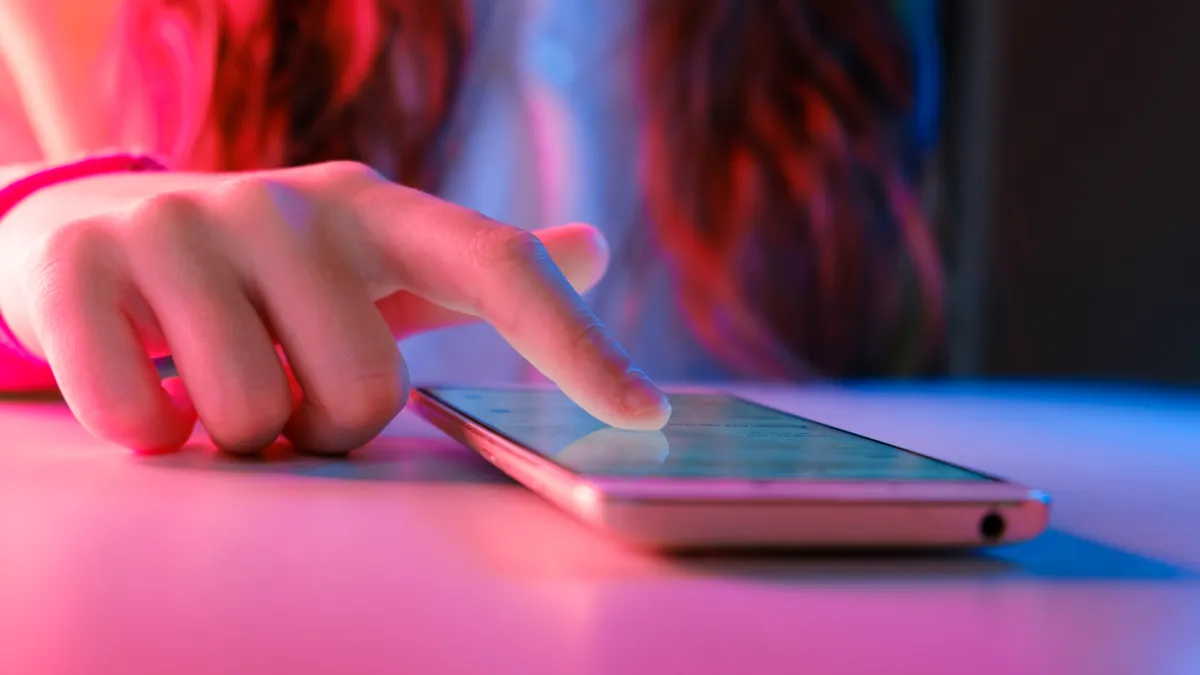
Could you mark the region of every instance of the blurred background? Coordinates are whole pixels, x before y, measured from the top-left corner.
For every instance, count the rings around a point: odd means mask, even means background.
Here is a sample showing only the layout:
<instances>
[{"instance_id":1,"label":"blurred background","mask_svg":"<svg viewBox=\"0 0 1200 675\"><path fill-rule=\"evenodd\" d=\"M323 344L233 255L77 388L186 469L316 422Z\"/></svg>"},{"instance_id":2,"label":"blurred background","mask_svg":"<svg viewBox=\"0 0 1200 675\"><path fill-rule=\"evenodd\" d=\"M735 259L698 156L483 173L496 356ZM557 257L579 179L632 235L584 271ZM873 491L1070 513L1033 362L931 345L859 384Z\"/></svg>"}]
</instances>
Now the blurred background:
<instances>
[{"instance_id":1,"label":"blurred background","mask_svg":"<svg viewBox=\"0 0 1200 675\"><path fill-rule=\"evenodd\" d=\"M932 71L940 74L940 138L926 202L938 229L950 279L949 371L952 375L1121 380L1200 385L1200 219L1193 203L1200 190L1200 45L1200 2L1154 0L1133 4L1116 0L895 0L918 15L938 15ZM33 158L36 147L20 148L21 130L0 122L0 149L14 161ZM441 351L446 337L437 335L434 346ZM495 12L498 21L515 12Z\"/></svg>"},{"instance_id":2,"label":"blurred background","mask_svg":"<svg viewBox=\"0 0 1200 675\"><path fill-rule=\"evenodd\" d=\"M1200 187L1200 94L1195 74L1200 68L1200 3L1155 0L1134 4L1112 0L1043 2L1036 0L945 2L941 7L945 83L943 140L931 202L948 257L952 293L951 371L959 375L1058 376L1079 379L1116 379L1183 384L1200 384L1200 219L1195 206Z\"/></svg>"}]
</instances>

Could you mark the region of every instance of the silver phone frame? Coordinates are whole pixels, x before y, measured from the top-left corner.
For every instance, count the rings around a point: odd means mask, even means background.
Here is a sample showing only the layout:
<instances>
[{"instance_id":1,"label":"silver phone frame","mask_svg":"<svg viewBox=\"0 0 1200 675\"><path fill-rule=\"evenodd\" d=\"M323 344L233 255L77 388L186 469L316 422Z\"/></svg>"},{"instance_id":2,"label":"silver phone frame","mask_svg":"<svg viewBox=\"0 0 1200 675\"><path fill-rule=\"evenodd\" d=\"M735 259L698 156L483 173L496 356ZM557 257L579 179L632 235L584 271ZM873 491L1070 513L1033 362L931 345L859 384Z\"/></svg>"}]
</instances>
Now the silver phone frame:
<instances>
[{"instance_id":1,"label":"silver phone frame","mask_svg":"<svg viewBox=\"0 0 1200 675\"><path fill-rule=\"evenodd\" d=\"M993 545L1031 539L1046 528L1050 498L1046 493L933 457L937 461L987 476L993 481L932 481L926 482L703 479L616 478L579 475L533 451L436 396L436 386L414 387L409 401L418 414L528 488L582 520L632 542L659 548L730 546L867 547L947 547ZM714 392L921 456L930 456L720 391ZM998 538L981 535L982 519L995 515L1003 518L1004 534ZM529 391L528 387L468 387L493 391Z\"/></svg>"}]
</instances>

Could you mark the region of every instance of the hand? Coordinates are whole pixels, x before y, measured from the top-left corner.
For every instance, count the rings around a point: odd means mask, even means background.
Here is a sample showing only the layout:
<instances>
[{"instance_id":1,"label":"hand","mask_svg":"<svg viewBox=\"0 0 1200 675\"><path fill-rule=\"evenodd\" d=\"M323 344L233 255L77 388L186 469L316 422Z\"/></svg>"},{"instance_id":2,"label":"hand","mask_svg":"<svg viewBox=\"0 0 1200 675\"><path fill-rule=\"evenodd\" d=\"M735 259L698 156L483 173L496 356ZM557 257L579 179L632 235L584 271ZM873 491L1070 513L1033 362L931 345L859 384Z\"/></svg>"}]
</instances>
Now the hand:
<instances>
[{"instance_id":1,"label":"hand","mask_svg":"<svg viewBox=\"0 0 1200 675\"><path fill-rule=\"evenodd\" d=\"M161 187L146 191L146 174L111 179L102 192L105 208L86 209L70 197L71 184L53 188L22 212L19 207L0 227L0 311L23 343L50 362L67 403L84 426L97 435L139 450L169 450L185 443L198 416L216 445L233 452L258 451L282 434L303 450L337 453L360 446L380 432L407 400L408 378L395 338L477 318L490 322L505 339L587 411L606 423L630 429L658 429L670 413L665 397L633 365L572 288L595 284L607 263L607 248L597 232L582 225L547 229L539 237L386 180L358 164L336 163L267 172L158 178ZM181 379L160 382L149 357L169 353L174 357Z\"/></svg>"}]
</instances>

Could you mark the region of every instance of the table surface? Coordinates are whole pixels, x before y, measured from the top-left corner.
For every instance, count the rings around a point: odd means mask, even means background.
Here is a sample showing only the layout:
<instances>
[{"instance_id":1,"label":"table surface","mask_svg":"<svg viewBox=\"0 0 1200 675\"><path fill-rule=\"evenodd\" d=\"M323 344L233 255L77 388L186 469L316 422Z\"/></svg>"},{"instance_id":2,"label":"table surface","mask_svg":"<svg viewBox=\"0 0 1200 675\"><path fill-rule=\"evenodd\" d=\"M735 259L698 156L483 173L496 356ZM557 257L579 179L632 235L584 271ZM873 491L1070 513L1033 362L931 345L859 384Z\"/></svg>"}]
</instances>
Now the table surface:
<instances>
[{"instance_id":1,"label":"table surface","mask_svg":"<svg viewBox=\"0 0 1200 675\"><path fill-rule=\"evenodd\" d=\"M1040 539L984 554L901 556L657 556L623 547L580 526L411 415L403 412L382 437L347 461L281 455L268 460L244 461L215 454L201 439L178 454L143 458L89 438L59 402L0 401L0 673L50 675L65 673L678 673L1116 673L1196 675L1200 662L1200 394L1175 391L1008 383L741 389L750 398L1046 489L1055 497L1050 531Z\"/></svg>"}]
</instances>

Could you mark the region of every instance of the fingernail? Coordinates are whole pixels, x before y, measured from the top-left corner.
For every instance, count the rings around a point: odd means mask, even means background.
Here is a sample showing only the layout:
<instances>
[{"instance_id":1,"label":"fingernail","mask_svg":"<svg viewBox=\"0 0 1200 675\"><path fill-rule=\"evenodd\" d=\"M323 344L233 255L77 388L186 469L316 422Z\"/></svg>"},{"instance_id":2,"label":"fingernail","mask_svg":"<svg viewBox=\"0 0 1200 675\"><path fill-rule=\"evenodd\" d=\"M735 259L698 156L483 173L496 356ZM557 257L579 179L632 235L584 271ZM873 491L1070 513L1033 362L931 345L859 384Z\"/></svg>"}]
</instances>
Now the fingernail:
<instances>
[{"instance_id":1,"label":"fingernail","mask_svg":"<svg viewBox=\"0 0 1200 675\"><path fill-rule=\"evenodd\" d=\"M657 413L670 410L670 403L666 396L641 372L635 371L630 373L630 377L624 387L622 402L627 412L635 417L639 417L652 412Z\"/></svg>"}]
</instances>

